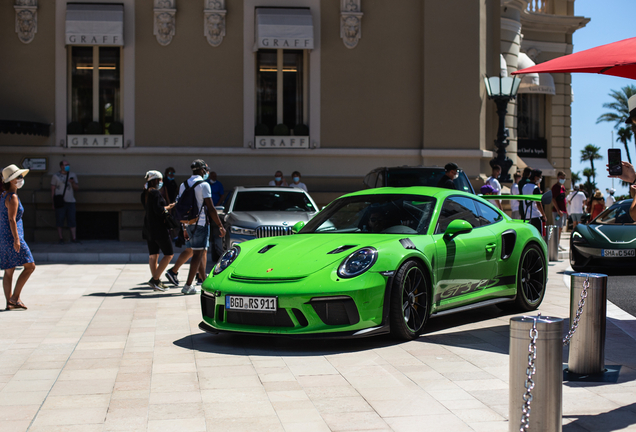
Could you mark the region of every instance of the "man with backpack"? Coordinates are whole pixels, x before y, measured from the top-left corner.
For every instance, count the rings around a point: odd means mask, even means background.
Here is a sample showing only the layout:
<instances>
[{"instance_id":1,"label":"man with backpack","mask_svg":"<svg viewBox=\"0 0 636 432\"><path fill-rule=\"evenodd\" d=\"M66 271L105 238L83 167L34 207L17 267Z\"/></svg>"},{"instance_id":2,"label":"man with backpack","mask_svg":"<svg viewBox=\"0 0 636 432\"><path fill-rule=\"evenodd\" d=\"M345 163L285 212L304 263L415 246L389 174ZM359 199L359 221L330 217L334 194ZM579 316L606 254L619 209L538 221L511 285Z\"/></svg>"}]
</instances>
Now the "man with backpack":
<instances>
[{"instance_id":1,"label":"man with backpack","mask_svg":"<svg viewBox=\"0 0 636 432\"><path fill-rule=\"evenodd\" d=\"M210 230L209 221L213 222L219 227L220 237L224 237L226 233L211 199L212 195L210 185L206 180L208 176L208 166L203 160L197 159L191 164L192 176L181 185L174 210L175 216L181 223L184 230L185 243L186 250L181 254L174 267L165 274L173 284L178 285L177 274L176 270L188 259L191 251L192 256L187 281L181 291L185 294L196 294L199 290L194 282L195 275L199 273L201 279L205 279L206 253L209 246Z\"/></svg>"}]
</instances>

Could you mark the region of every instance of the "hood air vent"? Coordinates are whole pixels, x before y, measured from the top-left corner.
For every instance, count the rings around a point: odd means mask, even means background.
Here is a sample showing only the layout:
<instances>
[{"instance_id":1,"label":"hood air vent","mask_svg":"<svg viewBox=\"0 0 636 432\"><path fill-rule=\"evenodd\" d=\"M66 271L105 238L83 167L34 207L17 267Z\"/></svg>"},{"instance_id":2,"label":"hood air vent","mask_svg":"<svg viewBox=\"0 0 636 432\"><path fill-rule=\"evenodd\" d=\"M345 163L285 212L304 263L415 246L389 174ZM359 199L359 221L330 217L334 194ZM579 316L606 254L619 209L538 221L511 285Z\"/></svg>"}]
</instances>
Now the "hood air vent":
<instances>
[{"instance_id":1,"label":"hood air vent","mask_svg":"<svg viewBox=\"0 0 636 432\"><path fill-rule=\"evenodd\" d=\"M330 254L338 254L342 252L355 247L355 245L343 245L327 253Z\"/></svg>"},{"instance_id":2,"label":"hood air vent","mask_svg":"<svg viewBox=\"0 0 636 432\"><path fill-rule=\"evenodd\" d=\"M260 254L262 254L266 252L272 248L276 246L277 245L268 245L257 252Z\"/></svg>"}]
</instances>

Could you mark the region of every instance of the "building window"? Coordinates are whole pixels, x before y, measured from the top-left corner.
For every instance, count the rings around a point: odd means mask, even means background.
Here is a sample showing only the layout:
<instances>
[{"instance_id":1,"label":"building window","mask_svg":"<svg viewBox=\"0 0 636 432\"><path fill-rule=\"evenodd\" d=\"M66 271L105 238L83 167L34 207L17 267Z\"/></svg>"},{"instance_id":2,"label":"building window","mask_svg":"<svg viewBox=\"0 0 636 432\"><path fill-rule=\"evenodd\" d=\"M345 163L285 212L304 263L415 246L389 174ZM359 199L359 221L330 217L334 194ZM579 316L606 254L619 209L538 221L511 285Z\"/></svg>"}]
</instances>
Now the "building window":
<instances>
[{"instance_id":1,"label":"building window","mask_svg":"<svg viewBox=\"0 0 636 432\"><path fill-rule=\"evenodd\" d=\"M307 99L306 50L261 49L257 53L256 94L256 135L300 135L305 136L309 134L307 123Z\"/></svg>"},{"instance_id":2,"label":"building window","mask_svg":"<svg viewBox=\"0 0 636 432\"><path fill-rule=\"evenodd\" d=\"M111 135L123 135L121 88L121 47L91 46L70 46L68 50L69 54L68 117L67 134Z\"/></svg>"},{"instance_id":3,"label":"building window","mask_svg":"<svg viewBox=\"0 0 636 432\"><path fill-rule=\"evenodd\" d=\"M519 139L534 140L544 139L546 135L545 132L545 112L546 98L544 94L530 94L524 93L517 96L517 133Z\"/></svg>"}]
</instances>

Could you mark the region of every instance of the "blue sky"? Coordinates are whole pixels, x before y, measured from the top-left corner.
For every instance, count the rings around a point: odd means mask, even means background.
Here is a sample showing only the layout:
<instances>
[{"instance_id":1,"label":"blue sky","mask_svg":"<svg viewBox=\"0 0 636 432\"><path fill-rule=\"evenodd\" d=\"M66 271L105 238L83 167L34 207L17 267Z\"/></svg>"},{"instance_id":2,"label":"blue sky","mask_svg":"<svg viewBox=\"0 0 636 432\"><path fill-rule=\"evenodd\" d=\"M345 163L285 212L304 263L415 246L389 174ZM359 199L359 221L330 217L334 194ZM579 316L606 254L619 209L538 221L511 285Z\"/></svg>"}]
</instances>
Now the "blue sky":
<instances>
[{"instance_id":1,"label":"blue sky","mask_svg":"<svg viewBox=\"0 0 636 432\"><path fill-rule=\"evenodd\" d=\"M605 167L607 155L607 149L611 148L613 124L604 122L596 124L597 118L606 111L602 105L613 100L608 96L611 90L618 90L627 85L636 85L636 80L596 74L573 73L572 80L574 99L572 106L572 171L582 173L583 168L589 167L589 162L580 163L580 152L588 142L600 147L604 159L594 163L597 168L597 184L605 195L605 188L612 187L612 179L607 178ZM575 32L573 36L574 53L597 46L636 36L636 0L575 0L575 15L591 18L587 26ZM620 181L614 180L614 187L618 194L627 194L628 188L620 186ZM633 162L636 157L636 148L632 139L629 147ZM622 150L623 160L627 160L622 143L614 141L614 146ZM613 138L616 140L616 131Z\"/></svg>"}]
</instances>

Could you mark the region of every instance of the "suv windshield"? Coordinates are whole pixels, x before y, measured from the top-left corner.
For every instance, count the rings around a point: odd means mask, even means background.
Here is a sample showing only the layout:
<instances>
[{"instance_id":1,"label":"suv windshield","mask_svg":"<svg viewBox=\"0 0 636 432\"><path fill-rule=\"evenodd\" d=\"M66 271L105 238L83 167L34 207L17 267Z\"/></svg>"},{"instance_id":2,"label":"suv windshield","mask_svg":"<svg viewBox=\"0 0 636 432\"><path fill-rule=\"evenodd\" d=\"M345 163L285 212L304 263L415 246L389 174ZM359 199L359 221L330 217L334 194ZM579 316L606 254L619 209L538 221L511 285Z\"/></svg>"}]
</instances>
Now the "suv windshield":
<instances>
[{"instance_id":1,"label":"suv windshield","mask_svg":"<svg viewBox=\"0 0 636 432\"><path fill-rule=\"evenodd\" d=\"M233 211L238 212L244 211L248 212L253 211L289 211L316 212L315 208L307 196L303 193L295 192L273 191L245 191L238 192L233 207Z\"/></svg>"},{"instance_id":2,"label":"suv windshield","mask_svg":"<svg viewBox=\"0 0 636 432\"><path fill-rule=\"evenodd\" d=\"M623 224L635 224L634 220L630 216L629 212L632 200L626 200L621 202L614 205L600 214L594 221L595 224L613 225L616 224L620 225Z\"/></svg>"},{"instance_id":3,"label":"suv windshield","mask_svg":"<svg viewBox=\"0 0 636 432\"><path fill-rule=\"evenodd\" d=\"M426 234L435 204L435 199L427 196L407 195L391 195L369 195L349 197L340 199L331 204L307 223L300 233L371 233L394 234Z\"/></svg>"},{"instance_id":4,"label":"suv windshield","mask_svg":"<svg viewBox=\"0 0 636 432\"><path fill-rule=\"evenodd\" d=\"M446 171L442 168L400 168L396 169L388 169L386 182L387 186L394 187L423 186L437 186L439 180ZM464 191L472 193L473 191L464 172L460 171L457 179L453 180L457 190Z\"/></svg>"}]
</instances>

